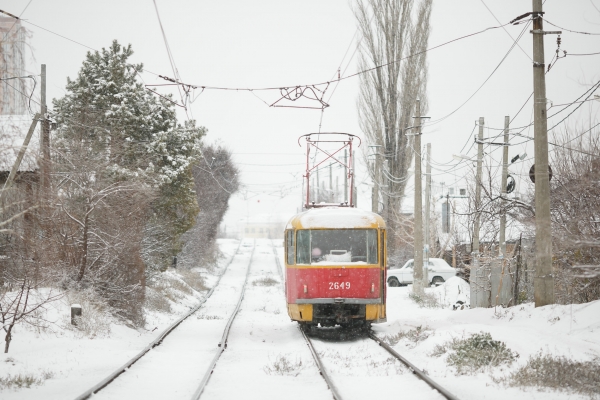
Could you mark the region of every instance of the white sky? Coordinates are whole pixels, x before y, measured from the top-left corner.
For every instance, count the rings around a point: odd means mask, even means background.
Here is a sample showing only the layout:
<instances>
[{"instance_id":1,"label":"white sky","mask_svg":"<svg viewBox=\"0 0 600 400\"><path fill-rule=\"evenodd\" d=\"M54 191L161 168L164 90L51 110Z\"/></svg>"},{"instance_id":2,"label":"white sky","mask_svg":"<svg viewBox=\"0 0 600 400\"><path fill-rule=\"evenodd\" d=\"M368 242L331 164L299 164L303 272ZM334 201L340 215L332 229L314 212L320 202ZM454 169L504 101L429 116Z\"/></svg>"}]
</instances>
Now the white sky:
<instances>
[{"instance_id":1,"label":"white sky","mask_svg":"<svg viewBox=\"0 0 600 400\"><path fill-rule=\"evenodd\" d=\"M290 86L324 82L334 78L348 48L348 55L341 66L343 72L356 46L356 24L351 8L354 2L345 0L261 1L227 1L157 0L161 18L176 64L183 81L198 85L236 87ZM230 230L239 218L262 213L294 213L300 205L304 152L296 142L300 135L319 131L320 110L270 108L252 93L206 90L193 104L190 111L200 124L208 128L207 142L219 141L232 150L241 170L245 190L231 201L227 221ZM109 46L114 38L123 44L131 43L135 52L132 62L143 62L147 70L160 75L173 76L152 1L101 1L62 0L52 1L3 0L0 8L17 15L34 24L95 49ZM483 115L488 126L502 128L505 115L514 116L532 91L531 36L528 27L519 44L478 93L452 116L426 128L422 143L432 143L433 160L447 164L434 171L433 182L450 185L458 179L461 187L470 166L466 163L451 175L441 172L457 162L451 158L468 143L463 152L475 156L475 147L471 148L474 121ZM428 114L435 121L451 113L476 91L502 59L525 25L497 29L444 46L429 53ZM430 47L498 24L495 17L504 24L531 9L531 2L520 0L435 0L433 9ZM33 35L31 43L35 60L27 68L39 74L39 64L47 63L49 99L63 96L67 76L74 77L89 49L25 22ZM547 75L547 97L555 104L570 103L600 79L600 55L568 57L560 60ZM600 33L600 0L546 0L544 8L548 20L566 29ZM321 130L359 134L356 106L359 79L353 78L340 82L323 115ZM600 53L600 37L563 32L561 48L571 53ZM569 125L588 127L597 123L598 102L588 102L568 120ZM528 159L511 167L512 175L526 174L533 161L533 147L530 141L510 148L509 157L527 151ZM370 208L370 185L363 171L359 168L359 207ZM529 124L533 112L530 101L513 123L514 127ZM551 58L556 48L556 35L547 35L546 40L546 61ZM254 92L268 103L278 100L278 92ZM499 146L487 158L487 162L500 163L501 154ZM165 83L151 73L143 73L145 83ZM521 180L517 190L525 193L531 183ZM355 56L346 71L346 75L356 72ZM548 122L551 127L568 113L564 112ZM512 136L511 143L523 143L522 138ZM496 131L486 131L485 135L497 135ZM559 30L546 24L545 30ZM532 129L522 133L533 135Z\"/></svg>"}]
</instances>

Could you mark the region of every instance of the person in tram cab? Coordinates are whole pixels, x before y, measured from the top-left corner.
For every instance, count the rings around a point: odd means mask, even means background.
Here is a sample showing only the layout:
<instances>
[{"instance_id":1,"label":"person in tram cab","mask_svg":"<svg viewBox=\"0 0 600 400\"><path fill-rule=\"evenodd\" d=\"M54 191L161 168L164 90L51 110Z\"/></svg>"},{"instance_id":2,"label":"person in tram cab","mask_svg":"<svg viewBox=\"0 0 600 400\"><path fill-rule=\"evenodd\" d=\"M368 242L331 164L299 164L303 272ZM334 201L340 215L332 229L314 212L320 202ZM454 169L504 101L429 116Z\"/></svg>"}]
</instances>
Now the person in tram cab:
<instances>
[{"instance_id":1,"label":"person in tram cab","mask_svg":"<svg viewBox=\"0 0 600 400\"><path fill-rule=\"evenodd\" d=\"M312 262L318 262L322 260L322 252L320 248L316 247L315 246L312 250L311 254Z\"/></svg>"}]
</instances>

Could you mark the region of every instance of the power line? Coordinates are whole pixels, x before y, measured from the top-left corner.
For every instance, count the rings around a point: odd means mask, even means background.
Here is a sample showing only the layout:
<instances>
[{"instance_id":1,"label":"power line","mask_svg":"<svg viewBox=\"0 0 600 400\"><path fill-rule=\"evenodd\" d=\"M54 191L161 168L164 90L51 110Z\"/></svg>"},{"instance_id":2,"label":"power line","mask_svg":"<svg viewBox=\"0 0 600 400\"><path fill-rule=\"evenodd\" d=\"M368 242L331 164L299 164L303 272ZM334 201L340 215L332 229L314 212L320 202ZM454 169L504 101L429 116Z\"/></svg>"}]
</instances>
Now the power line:
<instances>
[{"instance_id":1,"label":"power line","mask_svg":"<svg viewBox=\"0 0 600 400\"><path fill-rule=\"evenodd\" d=\"M588 35L600 36L600 33L594 33L579 31L572 30L565 28L559 26L549 21L545 18L543 18L545 22L553 26L563 30L566 31L573 33Z\"/></svg>"},{"instance_id":2,"label":"power line","mask_svg":"<svg viewBox=\"0 0 600 400\"><path fill-rule=\"evenodd\" d=\"M513 43L507 52L498 64L493 70L490 74L471 96L470 96L456 109L445 116L437 120L430 122L429 125L436 124L443 121L454 114L470 101L485 85L495 73L503 63L522 37L532 21L528 21L528 22L517 38Z\"/></svg>"},{"instance_id":3,"label":"power line","mask_svg":"<svg viewBox=\"0 0 600 400\"><path fill-rule=\"evenodd\" d=\"M496 21L500 24L502 24L501 23L492 11L487 5L484 1L485 0L480 0L485 7L492 15ZM517 43L517 45L524 54L531 60L533 60L532 59L526 51ZM502 27L503 29L509 36L513 41L514 42L516 42L514 38L512 36L506 29L503 25Z\"/></svg>"}]
</instances>

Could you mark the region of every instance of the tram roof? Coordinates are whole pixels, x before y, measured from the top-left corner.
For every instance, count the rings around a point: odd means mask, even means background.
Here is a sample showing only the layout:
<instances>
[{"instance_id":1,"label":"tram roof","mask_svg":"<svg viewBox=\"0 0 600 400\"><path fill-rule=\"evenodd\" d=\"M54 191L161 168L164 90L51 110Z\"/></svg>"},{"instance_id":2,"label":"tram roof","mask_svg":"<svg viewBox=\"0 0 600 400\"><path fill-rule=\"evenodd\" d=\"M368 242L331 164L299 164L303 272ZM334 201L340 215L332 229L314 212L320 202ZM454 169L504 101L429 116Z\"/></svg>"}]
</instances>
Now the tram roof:
<instances>
[{"instance_id":1,"label":"tram roof","mask_svg":"<svg viewBox=\"0 0 600 400\"><path fill-rule=\"evenodd\" d=\"M382 217L375 213L369 211L347 207L323 207L321 208L312 208L292 217L286 225L286 229L341 229L364 228L385 228L385 223Z\"/></svg>"}]
</instances>

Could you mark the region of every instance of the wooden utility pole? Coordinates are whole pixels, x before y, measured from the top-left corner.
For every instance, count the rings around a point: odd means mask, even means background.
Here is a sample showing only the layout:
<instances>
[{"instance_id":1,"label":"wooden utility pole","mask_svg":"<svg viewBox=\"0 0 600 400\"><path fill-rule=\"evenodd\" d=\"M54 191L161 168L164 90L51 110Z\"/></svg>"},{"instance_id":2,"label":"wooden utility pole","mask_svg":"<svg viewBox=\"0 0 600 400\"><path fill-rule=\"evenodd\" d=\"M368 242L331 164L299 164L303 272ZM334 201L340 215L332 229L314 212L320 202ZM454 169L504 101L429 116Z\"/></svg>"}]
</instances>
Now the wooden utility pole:
<instances>
[{"instance_id":1,"label":"wooden utility pole","mask_svg":"<svg viewBox=\"0 0 600 400\"><path fill-rule=\"evenodd\" d=\"M50 138L49 125L47 117L46 92L46 64L41 64L41 91L40 95L41 111L41 151L42 155L41 176L41 185L43 196L47 196L49 192L50 174Z\"/></svg>"},{"instance_id":2,"label":"wooden utility pole","mask_svg":"<svg viewBox=\"0 0 600 400\"><path fill-rule=\"evenodd\" d=\"M429 265L429 253L431 241L430 238L430 211L431 183L431 143L427 143L426 146L427 159L426 170L426 178L425 201L425 216L424 237L425 241L424 250L424 264L425 268L424 270L425 282L429 281L427 272Z\"/></svg>"},{"instance_id":3,"label":"wooden utility pole","mask_svg":"<svg viewBox=\"0 0 600 400\"><path fill-rule=\"evenodd\" d=\"M533 38L534 121L535 183L535 210L536 232L535 237L536 259L534 289L535 307L543 306L554 303L554 280L552 272L552 258L550 208L550 190L549 185L548 162L547 115L545 77L543 15L542 0L532 0Z\"/></svg>"},{"instance_id":4,"label":"wooden utility pole","mask_svg":"<svg viewBox=\"0 0 600 400\"><path fill-rule=\"evenodd\" d=\"M506 258L506 243L505 239L506 217L506 206L508 165L508 154L509 132L509 124L510 120L509 116L505 116L504 144L503 147L503 159L502 170L501 187L502 207L500 219L499 242L499 254L501 257Z\"/></svg>"},{"instance_id":5,"label":"wooden utility pole","mask_svg":"<svg viewBox=\"0 0 600 400\"><path fill-rule=\"evenodd\" d=\"M1 192L0 190L0 197L10 188L18 172L21 163L25 153L27 149L31 138L35 129L37 123L40 118L40 114L36 113L31 124L28 132L25 138L22 146L19 152L7 179L4 184Z\"/></svg>"},{"instance_id":6,"label":"wooden utility pole","mask_svg":"<svg viewBox=\"0 0 600 400\"><path fill-rule=\"evenodd\" d=\"M421 127L420 100L416 100L416 110L415 123L418 129L417 133L414 140L414 187L414 252L413 287L413 293L420 295L424 295L423 268L423 232L422 209L422 188L421 165Z\"/></svg>"}]
</instances>

